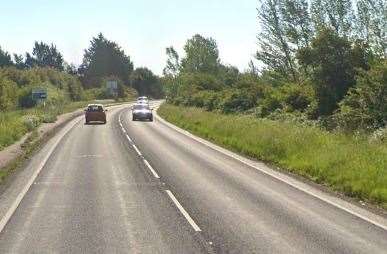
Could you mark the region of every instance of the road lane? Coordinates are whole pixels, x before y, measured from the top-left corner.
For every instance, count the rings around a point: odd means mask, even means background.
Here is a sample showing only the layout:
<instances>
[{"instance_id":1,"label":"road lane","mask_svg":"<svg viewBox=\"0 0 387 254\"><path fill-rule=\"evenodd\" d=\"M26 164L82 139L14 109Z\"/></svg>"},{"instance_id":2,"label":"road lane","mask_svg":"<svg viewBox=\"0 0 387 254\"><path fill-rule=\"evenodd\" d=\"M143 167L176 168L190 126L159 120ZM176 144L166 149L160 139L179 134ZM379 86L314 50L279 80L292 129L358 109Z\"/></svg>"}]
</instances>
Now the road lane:
<instances>
[{"instance_id":1,"label":"road lane","mask_svg":"<svg viewBox=\"0 0 387 254\"><path fill-rule=\"evenodd\" d=\"M131 122L130 111L125 111L122 117L123 124L126 131L141 152L158 173L166 186L172 190L182 205L191 215L198 224L207 240L213 242L215 249L221 253L387 253L387 234L385 230L282 182L247 166L236 160L203 145L157 121L152 123L146 122Z\"/></svg>"},{"instance_id":2,"label":"road lane","mask_svg":"<svg viewBox=\"0 0 387 254\"><path fill-rule=\"evenodd\" d=\"M150 175L143 161L130 147L118 123L119 108L108 111L108 125L84 125L82 120L62 139L0 235L0 253L205 253L211 249L190 226L166 194L161 182Z\"/></svg>"}]
</instances>

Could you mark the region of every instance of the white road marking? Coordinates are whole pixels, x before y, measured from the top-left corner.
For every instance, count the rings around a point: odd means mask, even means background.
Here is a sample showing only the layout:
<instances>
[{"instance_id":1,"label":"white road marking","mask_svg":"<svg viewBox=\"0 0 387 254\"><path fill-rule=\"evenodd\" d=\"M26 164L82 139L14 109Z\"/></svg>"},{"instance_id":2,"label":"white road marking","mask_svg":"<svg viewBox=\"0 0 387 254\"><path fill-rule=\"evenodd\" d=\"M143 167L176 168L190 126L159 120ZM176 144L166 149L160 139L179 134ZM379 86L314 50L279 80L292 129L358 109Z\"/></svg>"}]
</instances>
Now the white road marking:
<instances>
[{"instance_id":1,"label":"white road marking","mask_svg":"<svg viewBox=\"0 0 387 254\"><path fill-rule=\"evenodd\" d=\"M250 160L234 153L224 148L218 146L202 138L196 136L187 131L176 126L168 122L156 114L154 115L163 123L178 132L183 134L192 139L210 148L234 159L250 167L255 169L280 181L290 186L327 203L346 212L372 224L382 229L387 231L387 220L380 216L358 207L344 200L337 198L329 196L321 191L315 189L311 187L306 184L300 183L296 180L288 176L272 170L259 167L250 162ZM372 216L375 219L371 219Z\"/></svg>"},{"instance_id":2,"label":"white road marking","mask_svg":"<svg viewBox=\"0 0 387 254\"><path fill-rule=\"evenodd\" d=\"M135 149L138 154L138 155L142 156L142 154L139 150L135 144L132 144L133 148Z\"/></svg>"},{"instance_id":3,"label":"white road marking","mask_svg":"<svg viewBox=\"0 0 387 254\"><path fill-rule=\"evenodd\" d=\"M184 208L179 202L170 190L165 190L168 195L174 203L176 206L186 219L196 232L200 232L201 231L200 227L199 227L188 213Z\"/></svg>"},{"instance_id":4,"label":"white road marking","mask_svg":"<svg viewBox=\"0 0 387 254\"><path fill-rule=\"evenodd\" d=\"M59 143L66 134L77 124L82 120L81 116L79 120L74 120L73 124L66 126L68 127L58 138L39 165L37 169L33 174L25 186L19 194L0 222L0 234L14 213L31 186L35 181L35 180L45 165L53 152Z\"/></svg>"},{"instance_id":5,"label":"white road marking","mask_svg":"<svg viewBox=\"0 0 387 254\"><path fill-rule=\"evenodd\" d=\"M146 166L147 166L154 176L154 177L159 179L160 178L158 174L157 173L149 163L146 159L143 159L144 162Z\"/></svg>"},{"instance_id":6,"label":"white road marking","mask_svg":"<svg viewBox=\"0 0 387 254\"><path fill-rule=\"evenodd\" d=\"M121 123L122 122L120 122L121 128L127 139L128 139L129 143L131 143L133 147L136 151L139 156L143 156L139 149L137 147L133 142L129 135L128 135L126 131L123 127ZM144 163L148 168L151 172L155 178L160 179L160 177L154 169L150 164L144 157L143 159ZM121 114L119 116L119 121L122 121L121 120Z\"/></svg>"}]
</instances>

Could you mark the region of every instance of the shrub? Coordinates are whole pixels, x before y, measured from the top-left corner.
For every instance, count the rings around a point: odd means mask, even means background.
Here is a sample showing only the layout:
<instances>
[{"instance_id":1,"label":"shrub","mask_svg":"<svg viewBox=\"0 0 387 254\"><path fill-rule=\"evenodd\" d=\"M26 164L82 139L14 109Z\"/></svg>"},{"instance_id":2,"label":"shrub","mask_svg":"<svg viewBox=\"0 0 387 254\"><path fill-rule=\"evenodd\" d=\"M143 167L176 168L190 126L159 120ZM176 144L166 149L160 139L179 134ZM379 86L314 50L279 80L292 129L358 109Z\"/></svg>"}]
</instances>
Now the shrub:
<instances>
[{"instance_id":1,"label":"shrub","mask_svg":"<svg viewBox=\"0 0 387 254\"><path fill-rule=\"evenodd\" d=\"M1 77L0 78L0 111L4 111L12 109L14 109L16 105L17 92L16 94L17 87L16 83L11 80Z\"/></svg>"},{"instance_id":2,"label":"shrub","mask_svg":"<svg viewBox=\"0 0 387 254\"><path fill-rule=\"evenodd\" d=\"M373 130L385 126L387 122L387 61L372 67L369 71L361 71L357 77L357 85L350 90L348 94L339 105L340 106L338 111L335 115L335 119L340 127L346 130Z\"/></svg>"}]
</instances>

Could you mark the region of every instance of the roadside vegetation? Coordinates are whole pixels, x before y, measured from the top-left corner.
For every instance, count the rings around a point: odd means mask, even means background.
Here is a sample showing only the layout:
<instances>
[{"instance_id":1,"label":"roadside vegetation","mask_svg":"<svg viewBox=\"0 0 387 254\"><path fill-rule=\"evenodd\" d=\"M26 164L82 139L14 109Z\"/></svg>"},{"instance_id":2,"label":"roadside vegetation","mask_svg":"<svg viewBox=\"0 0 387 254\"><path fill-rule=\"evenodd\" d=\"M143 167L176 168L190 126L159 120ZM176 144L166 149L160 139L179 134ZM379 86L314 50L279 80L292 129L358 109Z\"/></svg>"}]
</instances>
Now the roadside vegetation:
<instances>
[{"instance_id":1,"label":"roadside vegetation","mask_svg":"<svg viewBox=\"0 0 387 254\"><path fill-rule=\"evenodd\" d=\"M368 200L386 207L387 196L386 165L387 84L386 3L381 0L333 1L329 0L277 0L260 0L258 8L259 33L257 37L258 51L246 70L242 71L233 66L222 63L215 39L198 34L187 40L182 58L172 46L166 49L167 61L162 80L168 103L160 108L160 114L170 121L234 150L261 160L273 163L284 169L306 176L317 182L326 184L348 195Z\"/></svg>"},{"instance_id":2,"label":"roadside vegetation","mask_svg":"<svg viewBox=\"0 0 387 254\"><path fill-rule=\"evenodd\" d=\"M108 40L100 34L91 40L90 46L85 52L83 62L78 68L65 62L62 55L55 45L42 42L35 42L32 53L26 53L25 56L14 54L13 56L0 48L0 151L6 147L16 142L25 134L32 131L42 123L55 122L58 115L84 107L89 102L108 99L118 101L130 100L141 94L156 98L162 96L161 84L158 77L152 73L149 69L140 67L135 69L130 57L114 42ZM38 88L46 90L48 97L43 105L42 101L35 100L32 96L32 91ZM107 87L107 81L116 81L118 87L113 91Z\"/></svg>"}]
</instances>

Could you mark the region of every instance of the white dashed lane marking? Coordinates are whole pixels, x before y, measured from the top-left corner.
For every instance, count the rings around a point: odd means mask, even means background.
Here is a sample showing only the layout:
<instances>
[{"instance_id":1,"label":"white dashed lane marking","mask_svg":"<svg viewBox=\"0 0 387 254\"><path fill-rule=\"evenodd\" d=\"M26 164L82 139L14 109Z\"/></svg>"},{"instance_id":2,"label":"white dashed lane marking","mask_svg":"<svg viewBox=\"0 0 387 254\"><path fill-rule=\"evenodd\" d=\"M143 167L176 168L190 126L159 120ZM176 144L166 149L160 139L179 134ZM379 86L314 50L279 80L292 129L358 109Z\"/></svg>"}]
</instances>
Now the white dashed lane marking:
<instances>
[{"instance_id":1,"label":"white dashed lane marking","mask_svg":"<svg viewBox=\"0 0 387 254\"><path fill-rule=\"evenodd\" d=\"M174 203L178 209L189 223L193 228L196 232L200 232L201 231L200 227L199 227L188 213L184 208L179 202L170 190L166 190L166 192L171 199Z\"/></svg>"}]
</instances>

